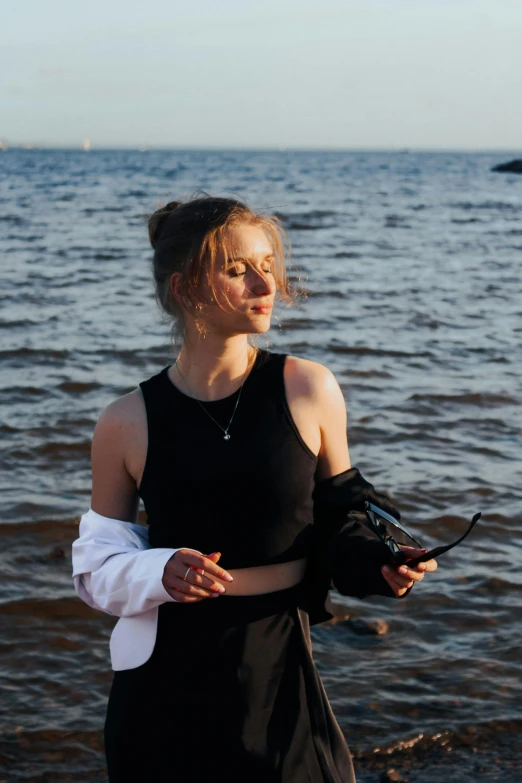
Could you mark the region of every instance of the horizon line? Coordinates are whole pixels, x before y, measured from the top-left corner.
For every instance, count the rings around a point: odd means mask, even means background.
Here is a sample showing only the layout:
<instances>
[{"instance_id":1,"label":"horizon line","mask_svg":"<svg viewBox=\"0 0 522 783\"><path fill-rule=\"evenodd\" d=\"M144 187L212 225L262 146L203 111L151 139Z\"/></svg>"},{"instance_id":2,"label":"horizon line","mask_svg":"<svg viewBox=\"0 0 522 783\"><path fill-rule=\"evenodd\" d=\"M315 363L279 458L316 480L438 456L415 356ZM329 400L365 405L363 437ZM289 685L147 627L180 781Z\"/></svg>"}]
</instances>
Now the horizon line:
<instances>
[{"instance_id":1,"label":"horizon line","mask_svg":"<svg viewBox=\"0 0 522 783\"><path fill-rule=\"evenodd\" d=\"M75 144L64 144L27 142L10 144L7 140L0 139L0 151L6 152L10 150L37 151L76 151L88 154L95 152L114 151L159 152L267 152L387 152L407 154L411 152L453 152L469 154L478 153L507 153L522 154L522 148L504 147L469 147L447 146L418 146L410 145L386 147L382 146L353 146L349 147L319 146L300 146L296 147L281 145L275 146L212 146L196 145L192 146L178 145L180 146L155 144L117 145L113 144L91 145L87 150L83 148L83 143Z\"/></svg>"}]
</instances>

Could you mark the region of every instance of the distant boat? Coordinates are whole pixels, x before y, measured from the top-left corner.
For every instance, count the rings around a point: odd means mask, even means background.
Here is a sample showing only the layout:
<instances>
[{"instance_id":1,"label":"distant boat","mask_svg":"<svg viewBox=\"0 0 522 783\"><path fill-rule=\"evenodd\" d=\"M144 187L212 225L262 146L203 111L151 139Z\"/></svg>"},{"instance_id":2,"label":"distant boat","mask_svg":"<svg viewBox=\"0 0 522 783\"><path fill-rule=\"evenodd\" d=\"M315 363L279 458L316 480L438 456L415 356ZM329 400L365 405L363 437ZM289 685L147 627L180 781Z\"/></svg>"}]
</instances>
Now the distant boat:
<instances>
[{"instance_id":1,"label":"distant boat","mask_svg":"<svg viewBox=\"0 0 522 783\"><path fill-rule=\"evenodd\" d=\"M84 139L83 144L83 150L87 152L88 150L89 152L91 148L91 144L89 139Z\"/></svg>"}]
</instances>

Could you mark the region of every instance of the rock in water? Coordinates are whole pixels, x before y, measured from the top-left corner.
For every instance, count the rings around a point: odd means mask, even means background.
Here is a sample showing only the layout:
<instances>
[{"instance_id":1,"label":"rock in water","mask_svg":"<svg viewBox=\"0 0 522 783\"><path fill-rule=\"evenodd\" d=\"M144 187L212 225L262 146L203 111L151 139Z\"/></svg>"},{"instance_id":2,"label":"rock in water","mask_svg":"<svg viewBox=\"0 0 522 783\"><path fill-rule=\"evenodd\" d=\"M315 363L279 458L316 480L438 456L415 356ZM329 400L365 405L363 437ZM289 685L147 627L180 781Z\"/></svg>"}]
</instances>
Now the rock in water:
<instances>
[{"instance_id":1,"label":"rock in water","mask_svg":"<svg viewBox=\"0 0 522 783\"><path fill-rule=\"evenodd\" d=\"M522 159L516 159L509 162L497 165L492 167L491 171L496 172L504 172L522 174Z\"/></svg>"},{"instance_id":2,"label":"rock in water","mask_svg":"<svg viewBox=\"0 0 522 783\"><path fill-rule=\"evenodd\" d=\"M406 783L405 779L394 769L390 769L382 773L381 778L381 783Z\"/></svg>"}]
</instances>

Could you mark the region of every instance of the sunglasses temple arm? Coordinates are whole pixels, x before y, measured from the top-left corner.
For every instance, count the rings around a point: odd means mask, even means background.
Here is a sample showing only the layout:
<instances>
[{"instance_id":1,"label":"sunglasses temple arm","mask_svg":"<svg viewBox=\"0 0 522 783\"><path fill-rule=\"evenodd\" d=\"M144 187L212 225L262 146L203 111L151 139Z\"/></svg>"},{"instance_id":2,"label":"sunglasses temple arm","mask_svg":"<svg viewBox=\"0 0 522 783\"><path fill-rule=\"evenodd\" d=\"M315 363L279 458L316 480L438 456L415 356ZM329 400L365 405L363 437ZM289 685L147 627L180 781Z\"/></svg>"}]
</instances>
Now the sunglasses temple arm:
<instances>
[{"instance_id":1,"label":"sunglasses temple arm","mask_svg":"<svg viewBox=\"0 0 522 783\"><path fill-rule=\"evenodd\" d=\"M471 531L476 523L481 517L481 513L477 513L473 518L468 528L461 537L451 544L435 548L425 554L407 561L409 566L414 566L421 562L434 558L450 550L464 540Z\"/></svg>"}]
</instances>

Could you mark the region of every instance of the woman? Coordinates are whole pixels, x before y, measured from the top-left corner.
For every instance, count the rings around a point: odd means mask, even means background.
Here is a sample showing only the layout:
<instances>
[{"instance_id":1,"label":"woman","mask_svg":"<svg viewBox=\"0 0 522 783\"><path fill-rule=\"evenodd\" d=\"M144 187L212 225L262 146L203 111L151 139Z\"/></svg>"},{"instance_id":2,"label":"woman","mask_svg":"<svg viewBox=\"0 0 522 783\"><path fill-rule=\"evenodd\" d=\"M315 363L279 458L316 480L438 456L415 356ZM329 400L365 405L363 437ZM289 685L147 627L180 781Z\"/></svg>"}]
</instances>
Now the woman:
<instances>
[{"instance_id":1,"label":"woman","mask_svg":"<svg viewBox=\"0 0 522 783\"><path fill-rule=\"evenodd\" d=\"M361 510L361 497L370 498L399 516L397 510L350 466L344 397L332 373L319 363L254 348L247 336L268 332L276 294L289 302L293 296L284 269L284 235L276 218L256 215L240 201L202 196L155 211L149 222L157 300L183 338L177 360L107 407L96 425L92 445L93 498L73 550L76 588L84 600L121 618L111 639L114 676L104 729L110 781L249 781L255 783L344 783L355 780L350 753L333 715L310 653L309 616L314 599L322 604L336 568L346 594L364 595L371 592L400 597L437 565L431 560L412 569L387 566L382 544L345 516L352 509ZM313 504L318 488L335 488L331 477L344 479L342 502L323 502L319 521ZM143 499L148 518L148 535L136 524L139 496ZM336 534L345 548L331 544Z\"/></svg>"}]
</instances>

